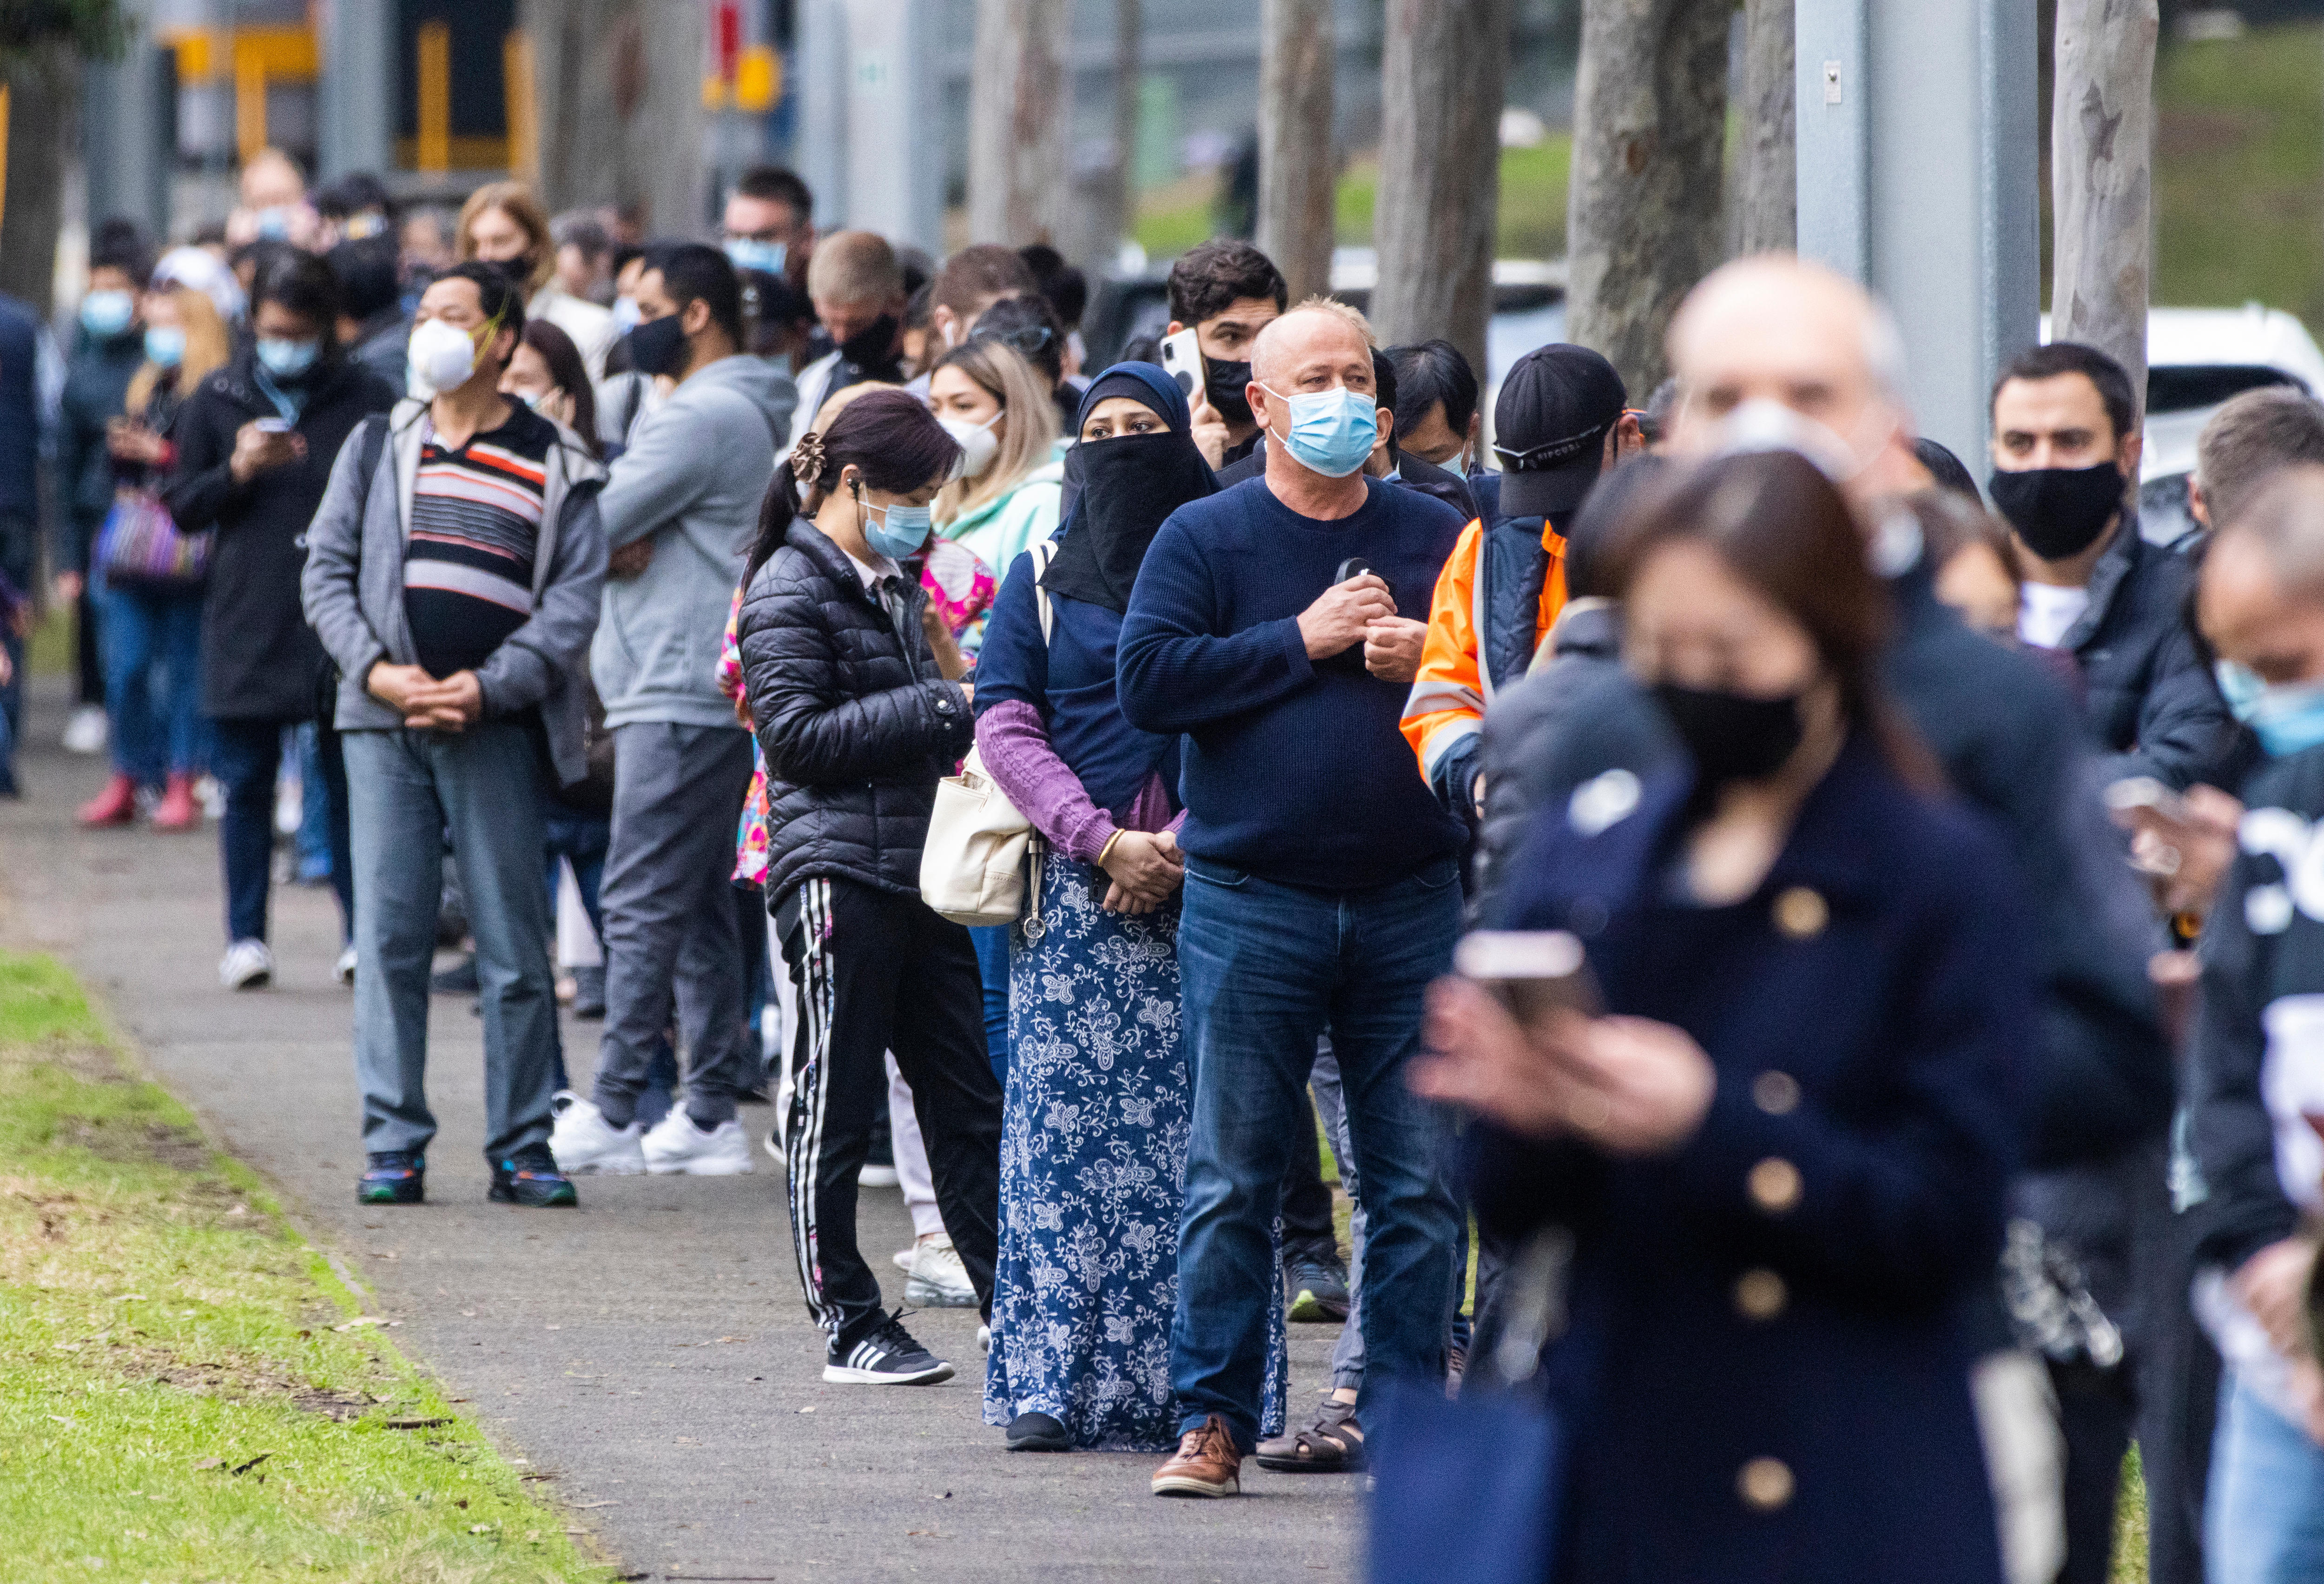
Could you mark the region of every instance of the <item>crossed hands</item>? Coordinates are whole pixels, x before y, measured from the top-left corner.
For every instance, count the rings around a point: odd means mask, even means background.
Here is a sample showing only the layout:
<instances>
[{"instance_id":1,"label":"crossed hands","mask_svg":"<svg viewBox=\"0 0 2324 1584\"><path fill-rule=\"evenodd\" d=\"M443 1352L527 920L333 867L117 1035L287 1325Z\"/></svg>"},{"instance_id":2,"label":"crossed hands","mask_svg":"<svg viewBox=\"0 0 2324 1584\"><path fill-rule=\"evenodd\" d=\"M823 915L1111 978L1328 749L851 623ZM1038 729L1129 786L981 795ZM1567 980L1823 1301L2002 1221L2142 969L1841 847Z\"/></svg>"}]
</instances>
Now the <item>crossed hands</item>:
<instances>
[{"instance_id":1,"label":"crossed hands","mask_svg":"<svg viewBox=\"0 0 2324 1584\"><path fill-rule=\"evenodd\" d=\"M1106 910L1138 915L1151 913L1184 882L1184 858L1174 833L1167 830L1157 833L1120 831L1102 864L1111 881L1101 906Z\"/></svg>"},{"instance_id":2,"label":"crossed hands","mask_svg":"<svg viewBox=\"0 0 2324 1584\"><path fill-rule=\"evenodd\" d=\"M367 692L403 714L405 729L460 732L482 715L483 701L480 684L474 671L462 670L439 682L422 668L383 661L374 665L364 680Z\"/></svg>"},{"instance_id":3,"label":"crossed hands","mask_svg":"<svg viewBox=\"0 0 2324 1584\"><path fill-rule=\"evenodd\" d=\"M1324 658L1361 644L1366 669L1375 677L1396 684L1409 684L1416 675L1427 629L1425 623L1399 617L1390 586L1375 573L1365 572L1325 590L1296 620L1305 648L1311 660Z\"/></svg>"}]
</instances>

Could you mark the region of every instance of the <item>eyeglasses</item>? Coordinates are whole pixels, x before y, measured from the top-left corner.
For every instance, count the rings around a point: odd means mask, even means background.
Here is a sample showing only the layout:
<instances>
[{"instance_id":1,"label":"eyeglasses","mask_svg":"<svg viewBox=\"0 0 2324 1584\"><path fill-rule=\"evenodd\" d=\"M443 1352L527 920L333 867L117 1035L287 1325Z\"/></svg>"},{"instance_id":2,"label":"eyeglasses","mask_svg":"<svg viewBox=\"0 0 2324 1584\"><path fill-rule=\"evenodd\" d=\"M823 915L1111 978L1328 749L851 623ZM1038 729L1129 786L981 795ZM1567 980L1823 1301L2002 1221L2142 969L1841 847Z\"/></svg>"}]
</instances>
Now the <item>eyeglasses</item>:
<instances>
[{"instance_id":1,"label":"eyeglasses","mask_svg":"<svg viewBox=\"0 0 2324 1584\"><path fill-rule=\"evenodd\" d=\"M1007 330L979 330L970 337L971 342L990 340L999 342L1028 357L1037 355L1050 345L1055 339L1053 332L1047 326L1032 325Z\"/></svg>"}]
</instances>

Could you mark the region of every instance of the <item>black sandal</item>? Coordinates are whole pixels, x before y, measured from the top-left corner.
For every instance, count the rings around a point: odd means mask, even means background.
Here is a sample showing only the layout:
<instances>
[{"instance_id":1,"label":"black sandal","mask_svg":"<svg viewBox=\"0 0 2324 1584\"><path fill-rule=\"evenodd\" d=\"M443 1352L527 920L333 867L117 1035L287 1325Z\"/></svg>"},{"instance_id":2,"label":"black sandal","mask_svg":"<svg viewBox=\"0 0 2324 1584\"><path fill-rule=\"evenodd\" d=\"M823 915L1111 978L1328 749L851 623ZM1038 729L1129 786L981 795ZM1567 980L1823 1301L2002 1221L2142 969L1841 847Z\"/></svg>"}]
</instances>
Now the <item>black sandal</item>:
<instances>
[{"instance_id":1,"label":"black sandal","mask_svg":"<svg viewBox=\"0 0 2324 1584\"><path fill-rule=\"evenodd\" d=\"M1255 1456L1259 1466L1271 1470L1299 1473L1342 1473L1361 1471L1366 1466L1366 1450L1361 1428L1356 1420L1354 1404L1326 1398L1313 1426L1259 1444Z\"/></svg>"}]
</instances>

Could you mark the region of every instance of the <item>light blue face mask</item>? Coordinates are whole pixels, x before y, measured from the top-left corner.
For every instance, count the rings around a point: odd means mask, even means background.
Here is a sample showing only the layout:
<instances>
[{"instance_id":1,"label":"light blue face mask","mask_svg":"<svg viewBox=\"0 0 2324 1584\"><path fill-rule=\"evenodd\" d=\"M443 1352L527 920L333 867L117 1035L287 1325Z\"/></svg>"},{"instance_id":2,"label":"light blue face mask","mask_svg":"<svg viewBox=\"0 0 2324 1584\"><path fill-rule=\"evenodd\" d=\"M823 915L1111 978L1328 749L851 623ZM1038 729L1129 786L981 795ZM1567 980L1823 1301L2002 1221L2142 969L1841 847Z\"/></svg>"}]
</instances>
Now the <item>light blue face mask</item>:
<instances>
[{"instance_id":1,"label":"light blue face mask","mask_svg":"<svg viewBox=\"0 0 2324 1584\"><path fill-rule=\"evenodd\" d=\"M2272 757L2286 757L2324 743L2324 683L2268 685L2245 665L2223 659L2215 665L2215 677L2232 714L2255 732L2265 751Z\"/></svg>"},{"instance_id":2,"label":"light blue face mask","mask_svg":"<svg viewBox=\"0 0 2324 1584\"><path fill-rule=\"evenodd\" d=\"M85 296L79 309L79 319L84 328L95 338L108 341L119 336L129 327L134 316L134 297L126 290L108 289L91 291Z\"/></svg>"},{"instance_id":3,"label":"light blue face mask","mask_svg":"<svg viewBox=\"0 0 2324 1584\"><path fill-rule=\"evenodd\" d=\"M319 342L316 340L297 340L262 338L256 342L256 355L268 372L278 378L294 379L309 371L316 363L319 355Z\"/></svg>"},{"instance_id":4,"label":"light blue face mask","mask_svg":"<svg viewBox=\"0 0 2324 1584\"><path fill-rule=\"evenodd\" d=\"M143 348L147 360L161 368L175 368L181 364L187 345L186 331L181 327L173 326L149 326L144 333Z\"/></svg>"},{"instance_id":5,"label":"light blue face mask","mask_svg":"<svg viewBox=\"0 0 2324 1584\"><path fill-rule=\"evenodd\" d=\"M1321 391L1294 393L1286 397L1262 384L1267 392L1287 406L1290 429L1283 441L1290 456L1308 469L1331 478L1345 477L1360 470L1378 443L1377 405L1371 395L1341 387Z\"/></svg>"},{"instance_id":6,"label":"light blue face mask","mask_svg":"<svg viewBox=\"0 0 2324 1584\"><path fill-rule=\"evenodd\" d=\"M724 244L724 252L734 267L779 275L783 272L787 259L787 244L752 237L729 237Z\"/></svg>"},{"instance_id":7,"label":"light blue face mask","mask_svg":"<svg viewBox=\"0 0 2324 1584\"><path fill-rule=\"evenodd\" d=\"M870 548L891 559L899 560L918 551L932 533L932 506L897 504L885 509L864 507L863 534Z\"/></svg>"}]
</instances>

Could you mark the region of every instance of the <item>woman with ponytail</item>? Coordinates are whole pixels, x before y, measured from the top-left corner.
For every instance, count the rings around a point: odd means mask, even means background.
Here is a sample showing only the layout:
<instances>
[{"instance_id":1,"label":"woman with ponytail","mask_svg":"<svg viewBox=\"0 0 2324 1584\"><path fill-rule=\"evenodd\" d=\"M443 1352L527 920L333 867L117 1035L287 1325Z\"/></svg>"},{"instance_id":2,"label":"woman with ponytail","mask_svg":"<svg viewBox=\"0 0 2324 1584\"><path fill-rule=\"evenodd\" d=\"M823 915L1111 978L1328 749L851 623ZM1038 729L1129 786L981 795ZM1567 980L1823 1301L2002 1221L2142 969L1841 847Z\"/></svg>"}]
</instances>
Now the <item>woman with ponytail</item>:
<instances>
[{"instance_id":1,"label":"woman with ponytail","mask_svg":"<svg viewBox=\"0 0 2324 1584\"><path fill-rule=\"evenodd\" d=\"M923 627L927 593L898 565L921 548L931 532L930 502L956 469L962 449L916 397L885 389L862 394L820 431L805 434L774 474L749 563L737 631L744 695L766 765L769 810L765 887L771 907L798 910L806 947L795 966L805 1030L798 1046L786 1157L790 1219L808 1307L827 1338L825 1380L857 1384L932 1384L954 1374L882 1310L880 1289L855 1241L856 1181L887 1087L882 1053L891 1050L914 1097L945 1222L988 1320L995 1256L1001 1093L985 1050L978 967L966 929L936 916L919 898L918 868L936 785L973 741L969 688L941 670Z\"/></svg>"}]
</instances>

